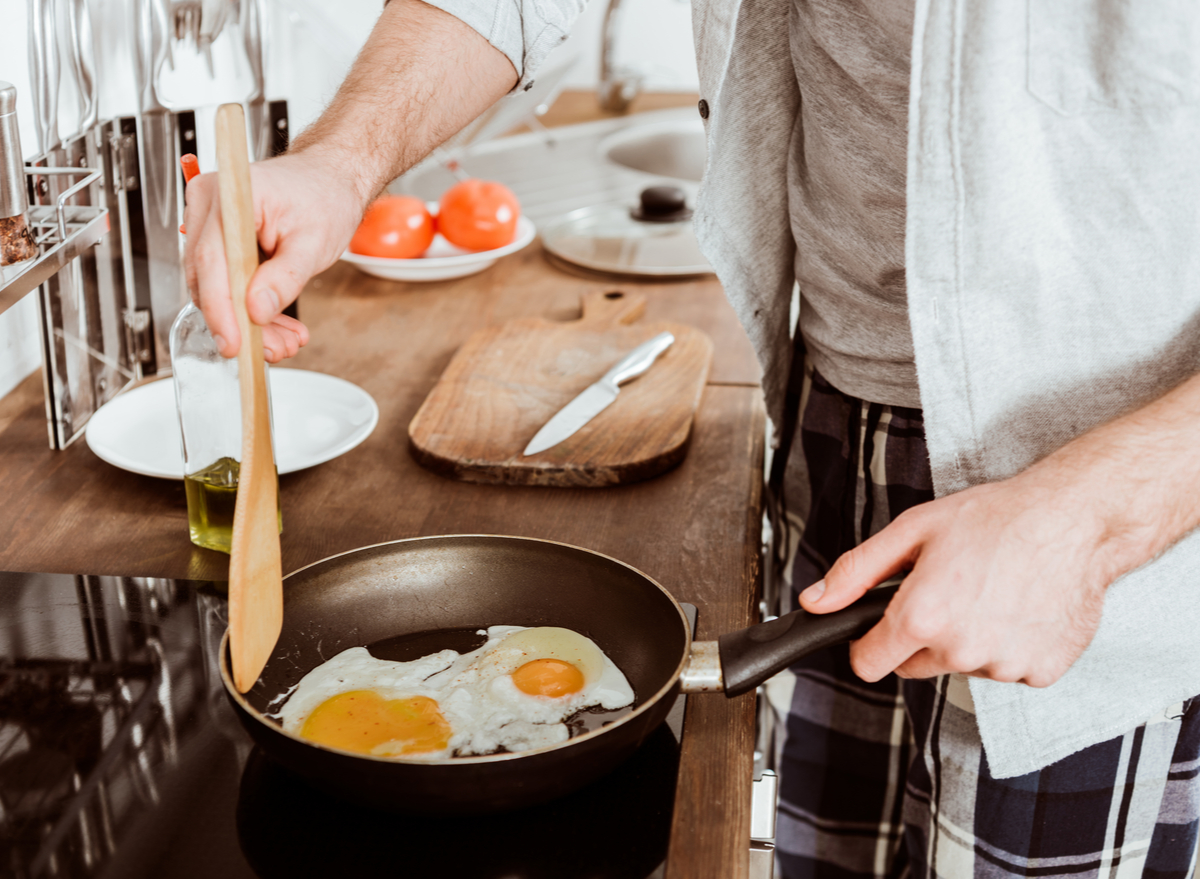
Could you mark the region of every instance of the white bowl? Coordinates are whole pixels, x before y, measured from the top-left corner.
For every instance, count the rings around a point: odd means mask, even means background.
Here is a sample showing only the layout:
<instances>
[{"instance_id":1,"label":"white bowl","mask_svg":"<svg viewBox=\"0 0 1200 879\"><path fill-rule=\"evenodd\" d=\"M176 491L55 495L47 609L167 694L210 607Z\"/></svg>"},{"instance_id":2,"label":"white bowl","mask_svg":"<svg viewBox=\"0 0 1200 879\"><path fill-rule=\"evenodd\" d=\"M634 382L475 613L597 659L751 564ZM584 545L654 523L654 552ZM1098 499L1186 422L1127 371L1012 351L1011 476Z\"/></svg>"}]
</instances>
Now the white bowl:
<instances>
[{"instance_id":1,"label":"white bowl","mask_svg":"<svg viewBox=\"0 0 1200 879\"><path fill-rule=\"evenodd\" d=\"M439 232L423 256L411 259L401 259L360 255L347 250L340 258L354 265L365 273L388 280L407 281L433 281L464 277L480 272L494 264L499 258L522 249L532 242L536 234L536 229L532 221L523 215L518 220L515 239L509 244L499 248L483 251L468 251L452 245ZM431 211L436 215L436 205L431 205Z\"/></svg>"}]
</instances>

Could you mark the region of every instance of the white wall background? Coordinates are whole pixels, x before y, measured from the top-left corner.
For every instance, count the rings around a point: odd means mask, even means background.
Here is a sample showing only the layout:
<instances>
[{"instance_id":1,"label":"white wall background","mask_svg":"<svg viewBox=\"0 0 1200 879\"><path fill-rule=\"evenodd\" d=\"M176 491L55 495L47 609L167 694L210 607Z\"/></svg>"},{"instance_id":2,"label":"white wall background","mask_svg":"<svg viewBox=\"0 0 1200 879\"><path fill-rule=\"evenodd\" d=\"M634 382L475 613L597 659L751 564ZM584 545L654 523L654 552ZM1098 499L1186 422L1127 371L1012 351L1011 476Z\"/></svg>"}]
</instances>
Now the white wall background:
<instances>
[{"instance_id":1,"label":"white wall background","mask_svg":"<svg viewBox=\"0 0 1200 879\"><path fill-rule=\"evenodd\" d=\"M288 98L293 134L312 122L331 98L382 8L382 0L342 0L334 5L323 0L269 0L272 15L269 27L267 85L269 98ZM622 0L615 63L643 76L648 91L695 91L697 83L688 0ZM223 101L244 99L251 85L245 59L235 41L236 29L228 28L214 44L214 79L203 61L188 44L176 46L174 70L165 70L159 90L177 107L212 107ZM100 118L131 114L136 110L132 43L134 0L90 0L101 89ZM0 77L18 88L18 119L25 156L38 152L28 66L26 0L0 0ZM0 397L41 365L35 301L32 295L0 316ZM600 36L607 0L591 0L567 42L555 52L579 55L566 82L568 88L593 88L597 82ZM60 91L59 133L69 135L78 128L78 103L62 48L63 84ZM207 171L211 159L201 152L202 167ZM197 121L205 125L205 113Z\"/></svg>"},{"instance_id":2,"label":"white wall background","mask_svg":"<svg viewBox=\"0 0 1200 879\"><path fill-rule=\"evenodd\" d=\"M618 67L627 67L645 77L644 87L651 91L698 91L698 80L692 36L690 3L686 0L622 0L618 10L618 32L615 60ZM597 82L602 25L608 3L604 0L590 0L563 49L579 53L579 61L566 82L572 88L593 88Z\"/></svg>"}]
</instances>

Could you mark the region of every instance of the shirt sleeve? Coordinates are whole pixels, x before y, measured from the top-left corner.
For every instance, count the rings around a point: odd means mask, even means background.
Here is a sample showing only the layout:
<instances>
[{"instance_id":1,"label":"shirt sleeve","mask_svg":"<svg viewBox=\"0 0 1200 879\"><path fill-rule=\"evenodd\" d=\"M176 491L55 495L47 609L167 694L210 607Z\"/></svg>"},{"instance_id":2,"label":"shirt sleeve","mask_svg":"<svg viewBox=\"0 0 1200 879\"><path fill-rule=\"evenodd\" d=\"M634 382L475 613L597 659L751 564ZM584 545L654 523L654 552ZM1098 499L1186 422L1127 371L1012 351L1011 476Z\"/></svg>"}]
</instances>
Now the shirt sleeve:
<instances>
[{"instance_id":1,"label":"shirt sleeve","mask_svg":"<svg viewBox=\"0 0 1200 879\"><path fill-rule=\"evenodd\" d=\"M424 0L431 5L457 17L485 38L494 47L506 55L519 75L515 90L525 90L531 87L537 70L551 50L565 40L575 19L582 10L586 0Z\"/></svg>"}]
</instances>

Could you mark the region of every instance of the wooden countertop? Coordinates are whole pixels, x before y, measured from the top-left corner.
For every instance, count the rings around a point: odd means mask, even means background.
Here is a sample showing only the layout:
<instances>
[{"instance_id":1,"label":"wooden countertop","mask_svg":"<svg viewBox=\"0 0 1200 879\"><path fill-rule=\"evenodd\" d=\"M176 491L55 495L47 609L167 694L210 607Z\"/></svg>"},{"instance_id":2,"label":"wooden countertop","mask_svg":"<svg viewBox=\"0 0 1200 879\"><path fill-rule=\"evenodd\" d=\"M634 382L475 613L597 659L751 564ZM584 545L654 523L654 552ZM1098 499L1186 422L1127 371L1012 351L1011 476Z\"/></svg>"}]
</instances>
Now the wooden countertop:
<instances>
[{"instance_id":1,"label":"wooden countertop","mask_svg":"<svg viewBox=\"0 0 1200 879\"><path fill-rule=\"evenodd\" d=\"M290 365L337 375L364 387L380 405L380 423L365 443L332 462L281 478L284 529L282 545L285 572L354 547L400 538L451 533L491 533L548 538L594 549L632 564L699 608L698 637L704 640L749 624L757 611L764 418L754 355L715 279L635 285L649 299L645 320L670 320L696 325L714 338L715 355L688 455L678 468L647 482L603 490L484 486L451 481L419 468L408 453L406 426L459 344L475 329L519 316L577 317L581 293L632 287L629 282L573 274L551 264L537 243L481 274L450 282L405 284L373 279L341 263L310 282L300 301L300 314L312 330L312 341ZM0 403L0 486L7 501L0 519L0 569L223 580L228 557L189 544L183 483L138 476L105 464L81 440L62 453L49 451L39 375L34 375ZM744 876L747 872L754 701L750 695L731 700L716 696L689 697L667 876L676 878Z\"/></svg>"},{"instance_id":2,"label":"wooden countertop","mask_svg":"<svg viewBox=\"0 0 1200 879\"><path fill-rule=\"evenodd\" d=\"M643 93L634 98L626 114L604 111L600 109L594 91L578 90L563 90L540 121L545 127L552 127L594 121L599 119L659 110L685 107L696 108L699 100L699 93L675 92L659 92Z\"/></svg>"}]
</instances>

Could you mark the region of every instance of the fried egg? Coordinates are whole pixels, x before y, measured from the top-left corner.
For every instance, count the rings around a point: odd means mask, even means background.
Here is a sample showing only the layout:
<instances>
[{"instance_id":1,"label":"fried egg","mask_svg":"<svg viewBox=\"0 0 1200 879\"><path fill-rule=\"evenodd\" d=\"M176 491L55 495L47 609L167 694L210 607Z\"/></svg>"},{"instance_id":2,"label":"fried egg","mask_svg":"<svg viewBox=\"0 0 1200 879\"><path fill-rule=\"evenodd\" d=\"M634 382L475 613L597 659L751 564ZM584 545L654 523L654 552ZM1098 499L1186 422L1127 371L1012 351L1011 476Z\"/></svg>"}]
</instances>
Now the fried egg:
<instances>
[{"instance_id":1,"label":"fried egg","mask_svg":"<svg viewBox=\"0 0 1200 879\"><path fill-rule=\"evenodd\" d=\"M570 738L565 720L580 710L595 707L614 710L631 705L635 695L624 675L592 640L568 628L495 626L486 629L487 641L482 647L464 654L448 649L406 663L376 659L364 647L349 648L306 674L277 715L286 731L326 746L366 754L430 760L507 751L518 752L560 743Z\"/></svg>"}]
</instances>

